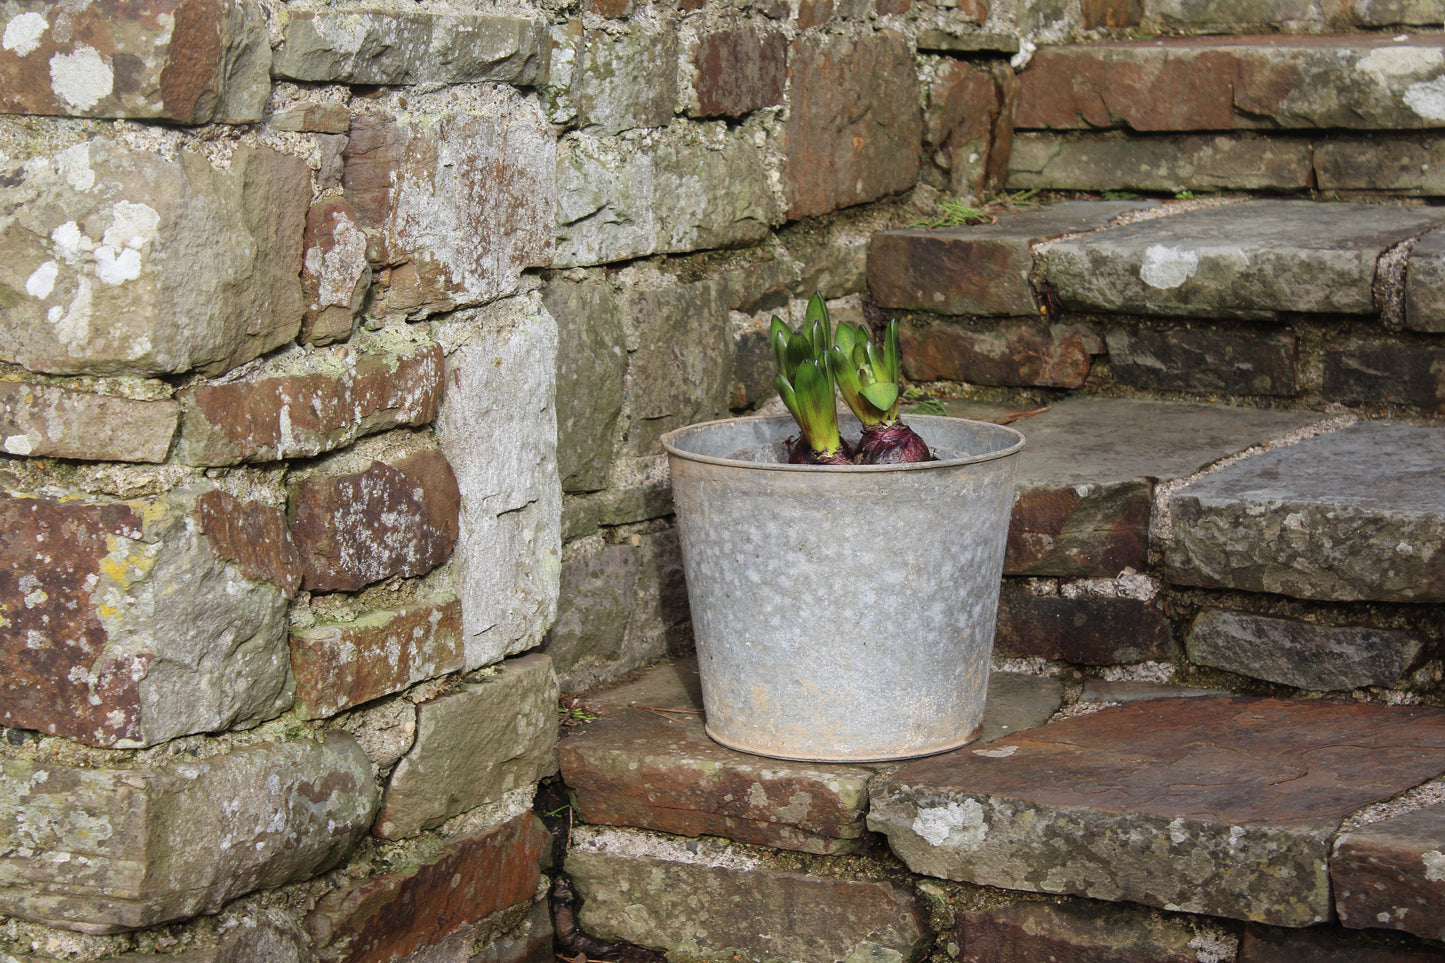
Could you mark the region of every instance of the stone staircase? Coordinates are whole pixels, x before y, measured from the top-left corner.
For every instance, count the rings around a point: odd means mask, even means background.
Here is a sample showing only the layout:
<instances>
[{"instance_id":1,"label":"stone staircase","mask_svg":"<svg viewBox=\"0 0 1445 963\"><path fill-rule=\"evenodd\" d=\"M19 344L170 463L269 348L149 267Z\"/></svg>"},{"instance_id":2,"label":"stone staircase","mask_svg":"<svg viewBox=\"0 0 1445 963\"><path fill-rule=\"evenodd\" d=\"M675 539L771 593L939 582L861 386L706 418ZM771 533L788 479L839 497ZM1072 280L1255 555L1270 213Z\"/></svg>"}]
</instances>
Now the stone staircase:
<instances>
[{"instance_id":1,"label":"stone staircase","mask_svg":"<svg viewBox=\"0 0 1445 963\"><path fill-rule=\"evenodd\" d=\"M1012 423L1026 434L1008 548L985 733L964 749L899 765L820 765L763 759L715 746L703 732L694 665L682 659L580 699L597 718L562 739L559 758L577 818L564 866L582 899L579 922L589 934L661 949L671 960L903 960L1268 963L1445 960L1445 358L1445 210L1408 197L1445 195L1445 89L1428 68L1445 54L1439 34L1176 38L1042 48L1020 76L1009 185L1110 195L1016 210L980 226L886 231L874 237L867 262L870 299L902 321L910 379L980 387L950 413ZM1391 196L1142 198L1120 192L1392 191Z\"/></svg>"}]
</instances>

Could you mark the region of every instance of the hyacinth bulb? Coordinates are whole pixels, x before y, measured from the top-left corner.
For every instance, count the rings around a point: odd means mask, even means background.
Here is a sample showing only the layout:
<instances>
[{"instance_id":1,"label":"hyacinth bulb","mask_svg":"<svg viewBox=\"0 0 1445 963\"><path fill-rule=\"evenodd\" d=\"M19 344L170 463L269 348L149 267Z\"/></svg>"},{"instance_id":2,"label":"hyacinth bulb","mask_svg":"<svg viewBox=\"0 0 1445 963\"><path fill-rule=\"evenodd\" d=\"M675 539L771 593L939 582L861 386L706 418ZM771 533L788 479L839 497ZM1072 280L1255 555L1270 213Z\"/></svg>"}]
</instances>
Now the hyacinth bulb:
<instances>
[{"instance_id":1,"label":"hyacinth bulb","mask_svg":"<svg viewBox=\"0 0 1445 963\"><path fill-rule=\"evenodd\" d=\"M864 428L855 458L858 464L900 464L935 460L924 441L898 417L898 406L901 395L901 354L897 320L888 324L882 345L875 344L865 328L842 323L837 328L828 358L841 394Z\"/></svg>"},{"instance_id":2,"label":"hyacinth bulb","mask_svg":"<svg viewBox=\"0 0 1445 963\"><path fill-rule=\"evenodd\" d=\"M797 464L850 464L848 453L839 433L832 370L826 355L831 339L827 309L820 295L815 294L808 304L802 331L794 332L780 317L773 316L769 337L778 369L775 384L781 398L800 429L800 436L788 444L789 462Z\"/></svg>"}]
</instances>

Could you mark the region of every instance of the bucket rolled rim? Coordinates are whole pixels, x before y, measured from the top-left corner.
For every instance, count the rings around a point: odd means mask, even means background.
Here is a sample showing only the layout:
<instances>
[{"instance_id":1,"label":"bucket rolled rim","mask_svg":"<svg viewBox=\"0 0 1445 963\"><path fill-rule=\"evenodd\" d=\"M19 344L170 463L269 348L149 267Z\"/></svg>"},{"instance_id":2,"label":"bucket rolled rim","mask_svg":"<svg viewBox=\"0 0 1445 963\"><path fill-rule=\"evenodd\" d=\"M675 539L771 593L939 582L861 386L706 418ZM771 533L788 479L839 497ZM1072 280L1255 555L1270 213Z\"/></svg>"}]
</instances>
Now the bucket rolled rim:
<instances>
[{"instance_id":1,"label":"bucket rolled rim","mask_svg":"<svg viewBox=\"0 0 1445 963\"><path fill-rule=\"evenodd\" d=\"M1026 443L1023 433L1009 426L971 419L932 415L912 415L907 421L912 425L922 426L932 423L946 422L978 425L1013 437L1013 442L1006 448L957 458L902 464L856 465L818 465L755 461L703 454L685 449L678 444L684 435L716 426L733 425L752 421L794 424L790 415L737 417L696 423L672 430L660 436L663 447L669 455L693 462L720 466L777 471L824 472L848 474L908 471L919 471L988 462L1012 456L1022 450Z\"/></svg>"}]
</instances>

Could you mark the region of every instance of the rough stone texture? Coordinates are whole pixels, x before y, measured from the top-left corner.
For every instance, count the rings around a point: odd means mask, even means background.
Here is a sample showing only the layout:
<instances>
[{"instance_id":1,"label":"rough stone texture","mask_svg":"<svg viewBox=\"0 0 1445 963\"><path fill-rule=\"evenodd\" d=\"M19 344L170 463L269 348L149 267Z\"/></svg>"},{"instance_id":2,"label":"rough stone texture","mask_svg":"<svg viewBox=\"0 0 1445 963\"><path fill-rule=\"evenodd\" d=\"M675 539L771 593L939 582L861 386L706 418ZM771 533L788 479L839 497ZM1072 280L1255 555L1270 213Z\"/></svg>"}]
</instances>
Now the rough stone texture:
<instances>
[{"instance_id":1,"label":"rough stone texture","mask_svg":"<svg viewBox=\"0 0 1445 963\"><path fill-rule=\"evenodd\" d=\"M557 620L547 634L545 651L553 658L563 692L576 692L654 662L671 652L684 651L691 636L681 555L675 528L637 536L618 543L600 544L600 538L570 545L563 561Z\"/></svg>"},{"instance_id":2,"label":"rough stone texture","mask_svg":"<svg viewBox=\"0 0 1445 963\"><path fill-rule=\"evenodd\" d=\"M1445 429L1370 421L1252 457L1195 481L1172 496L1173 536L1164 546L1168 577L1177 583L1278 593L1308 599L1434 602L1445 600L1445 492L1437 482L1445 471Z\"/></svg>"},{"instance_id":3,"label":"rough stone texture","mask_svg":"<svg viewBox=\"0 0 1445 963\"><path fill-rule=\"evenodd\" d=\"M1045 596L1035 595L1008 579L1002 587L994 649L996 658L1041 658L1085 665L1107 665L1153 660L1170 661L1178 652L1169 620L1153 604L1133 599Z\"/></svg>"},{"instance_id":4,"label":"rough stone texture","mask_svg":"<svg viewBox=\"0 0 1445 963\"><path fill-rule=\"evenodd\" d=\"M1313 143L1314 166L1319 190L1379 190L1431 195L1445 194L1445 170L1436 162L1445 140L1440 134L1422 133L1395 136L1382 132L1363 137L1334 137Z\"/></svg>"},{"instance_id":5,"label":"rough stone texture","mask_svg":"<svg viewBox=\"0 0 1445 963\"><path fill-rule=\"evenodd\" d=\"M987 750L964 750L912 762L872 783L869 828L888 833L891 849L915 872L1013 889L1072 894L1291 926L1323 922L1332 912L1327 864L1332 836L1346 814L1440 774L1445 763L1445 709L1305 700L1234 698L1151 699L1055 723L991 744Z\"/></svg>"},{"instance_id":6,"label":"rough stone texture","mask_svg":"<svg viewBox=\"0 0 1445 963\"><path fill-rule=\"evenodd\" d=\"M1428 939L1445 940L1445 846L1445 805L1436 805L1351 830L1336 841L1331 867L1336 906L1342 925L1355 928L1381 927L1405 931Z\"/></svg>"},{"instance_id":7,"label":"rough stone texture","mask_svg":"<svg viewBox=\"0 0 1445 963\"><path fill-rule=\"evenodd\" d=\"M1015 135L1009 157L1008 180L1009 189L1082 190L1112 189L1172 193L1183 191L1252 190L1299 191L1312 187L1311 143L1247 134L1188 135L1140 137L1117 133L1065 135L1023 131Z\"/></svg>"},{"instance_id":8,"label":"rough stone texture","mask_svg":"<svg viewBox=\"0 0 1445 963\"><path fill-rule=\"evenodd\" d=\"M1445 333L1445 231L1434 231L1421 238L1411 250L1406 272L1405 307L1405 326L1411 330L1434 333Z\"/></svg>"},{"instance_id":9,"label":"rough stone texture","mask_svg":"<svg viewBox=\"0 0 1445 963\"><path fill-rule=\"evenodd\" d=\"M119 932L218 911L225 903L252 890L276 887L321 873L338 863L367 831L377 802L370 763L350 735L334 732L323 740L264 744L198 760L186 759L148 768L88 768L27 759L0 759L0 853L0 913L91 933Z\"/></svg>"},{"instance_id":10,"label":"rough stone texture","mask_svg":"<svg viewBox=\"0 0 1445 963\"><path fill-rule=\"evenodd\" d=\"M1282 200L1254 200L1208 207L1118 227L1085 238L1064 240L1051 247L1045 255L1044 275L1066 308L1146 315L1162 314L1201 317L1267 319L1282 311L1372 315L1380 309L1373 292L1376 262L1387 249L1442 222L1445 215L1430 209Z\"/></svg>"},{"instance_id":11,"label":"rough stone texture","mask_svg":"<svg viewBox=\"0 0 1445 963\"><path fill-rule=\"evenodd\" d=\"M259 122L268 93L271 55L260 5L250 0L161 0L155 3L64 6L35 0L6 4L0 59L0 113L123 118L170 121L188 124Z\"/></svg>"},{"instance_id":12,"label":"rough stone texture","mask_svg":"<svg viewBox=\"0 0 1445 963\"><path fill-rule=\"evenodd\" d=\"M315 203L308 209L304 239L303 265L301 278L306 306L305 314L298 340L303 343L324 344L347 339L352 335L371 280L371 270L366 258L366 237L357 223L351 204L342 198L332 197Z\"/></svg>"},{"instance_id":13,"label":"rough stone texture","mask_svg":"<svg viewBox=\"0 0 1445 963\"><path fill-rule=\"evenodd\" d=\"M470 99L439 104L431 114L382 111L355 115L344 156L343 184L361 227L369 232L378 286L370 309L373 314L417 316L490 301L518 291L522 270L549 264L553 250L555 213L555 139L536 100L508 87L488 87Z\"/></svg>"},{"instance_id":14,"label":"rough stone texture","mask_svg":"<svg viewBox=\"0 0 1445 963\"><path fill-rule=\"evenodd\" d=\"M622 303L605 277L574 281L558 278L545 286L542 296L547 312L557 321L558 339L556 366L557 459L564 492L593 491L606 487L613 456L616 428L623 406L623 385L627 362Z\"/></svg>"},{"instance_id":15,"label":"rough stone texture","mask_svg":"<svg viewBox=\"0 0 1445 963\"><path fill-rule=\"evenodd\" d=\"M1304 31L1317 32L1328 26L1343 27L1348 23L1342 8L1348 4L1321 4L1307 0L1166 0L1151 4L1150 14L1159 24L1172 30L1196 33L1219 32L1254 33L1276 30L1295 33Z\"/></svg>"},{"instance_id":16,"label":"rough stone texture","mask_svg":"<svg viewBox=\"0 0 1445 963\"><path fill-rule=\"evenodd\" d=\"M1147 567L1153 481L1185 478L1210 463L1313 422L1316 416L1310 413L1118 400L1078 399L1063 402L1015 423L1029 441L1018 457L1016 495L1005 564L1005 573L1073 577L1115 577L1127 566L1141 571Z\"/></svg>"},{"instance_id":17,"label":"rough stone texture","mask_svg":"<svg viewBox=\"0 0 1445 963\"><path fill-rule=\"evenodd\" d=\"M0 678L0 722L107 746L144 746L189 733L251 726L283 711L292 702L284 643L286 599L278 587L248 578L218 555L218 544L200 532L192 517L195 493L175 492L171 496L123 502L91 502L10 494L0 497L0 529L8 534L0 544L0 611L7 629L0 637L0 657L7 669Z\"/></svg>"},{"instance_id":18,"label":"rough stone texture","mask_svg":"<svg viewBox=\"0 0 1445 963\"><path fill-rule=\"evenodd\" d=\"M740 117L754 110L782 103L786 81L787 40L782 31L765 23L742 23L703 33L688 50L693 73L693 88L696 101L695 114L702 117Z\"/></svg>"},{"instance_id":19,"label":"rough stone texture","mask_svg":"<svg viewBox=\"0 0 1445 963\"><path fill-rule=\"evenodd\" d=\"M537 18L489 13L461 13L334 7L325 9L292 11L284 23L282 42L277 49L271 71L277 76L299 81L369 85L444 84L492 81L526 87L538 85L547 75L547 46L546 22Z\"/></svg>"},{"instance_id":20,"label":"rough stone texture","mask_svg":"<svg viewBox=\"0 0 1445 963\"><path fill-rule=\"evenodd\" d=\"M178 424L179 405L173 400L141 400L67 389L53 385L25 381L0 383L0 450L13 455L91 460L159 463L165 461Z\"/></svg>"},{"instance_id":21,"label":"rough stone texture","mask_svg":"<svg viewBox=\"0 0 1445 963\"><path fill-rule=\"evenodd\" d=\"M471 923L534 897L549 836L536 817L526 812L502 824L425 850L397 869L346 885L322 897L306 923L326 963L386 963L398 959L428 959L414 956Z\"/></svg>"},{"instance_id":22,"label":"rough stone texture","mask_svg":"<svg viewBox=\"0 0 1445 963\"><path fill-rule=\"evenodd\" d=\"M905 376L916 381L946 380L993 386L1025 386L1076 388L1083 387L1091 367L1091 349L1099 341L1090 329L1077 325L1050 324L1045 320L1025 320L1001 322L912 322L901 326L900 335Z\"/></svg>"},{"instance_id":23,"label":"rough stone texture","mask_svg":"<svg viewBox=\"0 0 1445 963\"><path fill-rule=\"evenodd\" d=\"M1193 621L1185 641L1191 662L1299 688L1313 690L1349 690L1365 686L1389 686L1399 681L1423 651L1424 639L1413 632L1362 627L1338 627L1208 608Z\"/></svg>"},{"instance_id":24,"label":"rough stone texture","mask_svg":"<svg viewBox=\"0 0 1445 963\"><path fill-rule=\"evenodd\" d=\"M196 518L202 531L209 539L213 550L220 558L235 563L243 576L254 581L266 581L276 586L288 598L293 597L302 579L301 560L282 511L258 502L244 502L221 489L204 492L196 501Z\"/></svg>"},{"instance_id":25,"label":"rough stone texture","mask_svg":"<svg viewBox=\"0 0 1445 963\"><path fill-rule=\"evenodd\" d=\"M556 615L561 559L561 491L557 468L554 380L558 325L537 299L518 299L455 316L437 334L448 353L447 391L437 424L438 439L453 468L462 494L462 530L453 578L462 601L466 668L475 668L536 646Z\"/></svg>"},{"instance_id":26,"label":"rough stone texture","mask_svg":"<svg viewBox=\"0 0 1445 963\"><path fill-rule=\"evenodd\" d=\"M301 586L309 591L352 591L397 574L406 577L421 576L447 559L458 537L458 482L443 453L429 449L390 463L376 460L364 471L332 475L320 474L305 477L293 485L290 511L293 535L301 556L304 574Z\"/></svg>"},{"instance_id":27,"label":"rough stone texture","mask_svg":"<svg viewBox=\"0 0 1445 963\"><path fill-rule=\"evenodd\" d=\"M868 782L880 768L872 765L803 763L766 759L722 747L706 736L696 659L689 656L651 669L636 681L584 695L581 705L599 718L569 733L557 747L564 781L574 792L583 818L587 823L632 827L691 836L714 835L775 848L825 854L853 852L861 845ZM1063 691L1056 680L996 673L990 679L986 713L976 745L1041 724L1060 706Z\"/></svg>"},{"instance_id":28,"label":"rough stone texture","mask_svg":"<svg viewBox=\"0 0 1445 963\"><path fill-rule=\"evenodd\" d=\"M1305 929L1284 929L1251 925L1244 928L1236 963L1437 963L1442 951L1438 943L1430 943L1382 930L1364 933L1344 929L1338 926L1316 927Z\"/></svg>"},{"instance_id":29,"label":"rough stone texture","mask_svg":"<svg viewBox=\"0 0 1445 963\"><path fill-rule=\"evenodd\" d=\"M464 925L448 936L405 958L406 963L556 963L555 936L550 909L546 901L538 901L526 914L520 923L513 922L518 907L502 911L478 923Z\"/></svg>"},{"instance_id":30,"label":"rough stone texture","mask_svg":"<svg viewBox=\"0 0 1445 963\"><path fill-rule=\"evenodd\" d=\"M1126 127L1139 131L1197 131L1248 128L1323 128L1403 130L1439 127L1445 115L1436 90L1445 71L1444 41L1431 37L1413 37L1404 42L1382 35L1196 37L1042 47L1022 72L1016 124L1025 128L1087 129Z\"/></svg>"},{"instance_id":31,"label":"rough stone texture","mask_svg":"<svg viewBox=\"0 0 1445 963\"><path fill-rule=\"evenodd\" d=\"M984 65L948 59L941 66L929 85L928 100L924 114L924 144L936 163L947 170L949 191L957 196L976 196L988 190L1003 189L1012 143L1012 98L1017 86L1013 72L999 61Z\"/></svg>"},{"instance_id":32,"label":"rough stone texture","mask_svg":"<svg viewBox=\"0 0 1445 963\"><path fill-rule=\"evenodd\" d=\"M576 833L565 866L582 901L578 923L584 931L604 939L622 939L692 958L829 963L840 960L900 963L922 954L929 939L926 918L910 889L896 882L854 874L826 877L780 868L740 855L729 858L706 840L686 846L667 838L614 831Z\"/></svg>"},{"instance_id":33,"label":"rough stone texture","mask_svg":"<svg viewBox=\"0 0 1445 963\"><path fill-rule=\"evenodd\" d=\"M672 118L677 90L678 44L675 27L658 19L640 19L610 24L583 33L578 68L573 72L571 95L579 124L605 136L631 129L665 127Z\"/></svg>"},{"instance_id":34,"label":"rough stone texture","mask_svg":"<svg viewBox=\"0 0 1445 963\"><path fill-rule=\"evenodd\" d=\"M874 235L868 250L867 278L870 295L880 307L923 311L948 315L1036 316L1039 310L1030 278L1033 267L1032 245L1054 236L1096 230L1122 214L1151 206L1145 202L1065 202L1003 216L995 223L971 227L887 230Z\"/></svg>"},{"instance_id":35,"label":"rough stone texture","mask_svg":"<svg viewBox=\"0 0 1445 963\"><path fill-rule=\"evenodd\" d=\"M421 681L461 670L463 663L460 601L452 597L430 604L415 605L392 611L371 611L362 617L346 623L317 625L291 633L291 665L297 681L297 709L307 718L324 718L408 687Z\"/></svg>"},{"instance_id":36,"label":"rough stone texture","mask_svg":"<svg viewBox=\"0 0 1445 963\"><path fill-rule=\"evenodd\" d=\"M848 37L806 34L794 42L790 55L791 89L786 140L787 155L783 176L790 219L808 218L912 188L919 173L922 120L910 42L900 34L884 31Z\"/></svg>"},{"instance_id":37,"label":"rough stone texture","mask_svg":"<svg viewBox=\"0 0 1445 963\"><path fill-rule=\"evenodd\" d=\"M1399 25L1422 26L1438 26L1445 22L1445 12L1431 0L1353 0L1349 9L1362 25L1369 27L1390 27Z\"/></svg>"},{"instance_id":38,"label":"rough stone texture","mask_svg":"<svg viewBox=\"0 0 1445 963\"><path fill-rule=\"evenodd\" d=\"M1111 372L1120 384L1139 388L1237 396L1247 395L1290 396L1297 392L1296 370L1297 340L1292 331L1223 330L1172 325L1167 327L1111 327L1106 334Z\"/></svg>"},{"instance_id":39,"label":"rough stone texture","mask_svg":"<svg viewBox=\"0 0 1445 963\"><path fill-rule=\"evenodd\" d=\"M8 335L0 345L0 359L50 373L153 376L196 370L214 376L293 339L304 311L299 281L304 216L312 189L305 162L264 148L235 147L227 169L215 168L199 154L183 150L174 160L98 138L0 170L0 305L4 305Z\"/></svg>"},{"instance_id":40,"label":"rough stone texture","mask_svg":"<svg viewBox=\"0 0 1445 963\"><path fill-rule=\"evenodd\" d=\"M1376 340L1353 339L1333 345L1327 349L1324 360L1323 393L1332 400L1347 402L1385 403L1409 405L1431 413L1445 412L1445 345Z\"/></svg>"},{"instance_id":41,"label":"rough stone texture","mask_svg":"<svg viewBox=\"0 0 1445 963\"><path fill-rule=\"evenodd\" d=\"M746 245L763 239L783 215L774 195L767 157L747 129L731 130L723 122L696 122L605 137L583 132L570 133L558 145L557 187L559 210L554 266L563 267L602 264L650 255Z\"/></svg>"},{"instance_id":42,"label":"rough stone texture","mask_svg":"<svg viewBox=\"0 0 1445 963\"><path fill-rule=\"evenodd\" d=\"M581 496L569 496L563 504L563 539L570 541L596 533L599 527L623 525L663 518L673 513L673 503L669 470L665 455L619 459L619 466L606 490Z\"/></svg>"},{"instance_id":43,"label":"rough stone texture","mask_svg":"<svg viewBox=\"0 0 1445 963\"><path fill-rule=\"evenodd\" d=\"M1131 907L1078 901L1062 903L1022 902L961 913L954 939L963 947L960 963L1024 963L1031 960L1066 961L1070 963L1200 963L1196 930L1181 920L1157 916Z\"/></svg>"},{"instance_id":44,"label":"rough stone texture","mask_svg":"<svg viewBox=\"0 0 1445 963\"><path fill-rule=\"evenodd\" d=\"M215 466L313 456L352 444L357 438L398 427L428 425L436 416L443 392L444 360L441 347L421 328L403 327L365 335L345 345L283 352L218 383L202 384L181 392L181 428L176 457L186 465Z\"/></svg>"},{"instance_id":45,"label":"rough stone texture","mask_svg":"<svg viewBox=\"0 0 1445 963\"><path fill-rule=\"evenodd\" d=\"M626 316L632 320L635 330L629 338L630 358L625 388L630 417L624 450L633 456L661 453L660 435L677 427L727 416L731 384L731 345L726 283L719 279L683 283L646 266L630 269L625 276Z\"/></svg>"},{"instance_id":46,"label":"rough stone texture","mask_svg":"<svg viewBox=\"0 0 1445 963\"><path fill-rule=\"evenodd\" d=\"M533 654L503 663L497 674L419 705L416 736L412 747L393 770L373 833L384 839L402 839L436 827L451 817L500 799L510 791L527 786L556 771L557 703L559 693L550 657Z\"/></svg>"}]
</instances>

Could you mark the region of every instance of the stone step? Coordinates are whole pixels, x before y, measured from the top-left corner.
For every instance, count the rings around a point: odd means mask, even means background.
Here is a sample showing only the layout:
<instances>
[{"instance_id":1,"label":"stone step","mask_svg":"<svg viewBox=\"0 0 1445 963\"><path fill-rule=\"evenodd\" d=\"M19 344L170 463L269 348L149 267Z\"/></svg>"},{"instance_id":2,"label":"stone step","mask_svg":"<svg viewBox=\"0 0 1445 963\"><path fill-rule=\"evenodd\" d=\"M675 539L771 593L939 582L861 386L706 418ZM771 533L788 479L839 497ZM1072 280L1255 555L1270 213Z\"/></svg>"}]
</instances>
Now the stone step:
<instances>
[{"instance_id":1,"label":"stone step","mask_svg":"<svg viewBox=\"0 0 1445 963\"><path fill-rule=\"evenodd\" d=\"M582 925L590 933L705 958L775 959L832 960L875 946L857 959L907 958L927 944L929 925L954 927L935 935L964 945L966 960L1019 959L986 951L1000 941L1069 959L1188 961L1216 946L1220 961L1307 960L1319 945L1362 962L1437 959L1445 933L1445 880L1439 853L1445 841L1445 709L1244 697L1195 690L1186 698L1149 698L1172 690L1135 683L1121 705L1079 715L1056 679L994 672L983 738L955 752L894 765L811 764L764 759L714 745L704 734L695 662L681 660L580 700L598 719L572 728L559 745L560 767L582 822L565 864L583 898ZM937 888L943 879L992 887L985 899ZM831 917L826 906L853 899L863 908L853 921ZM916 893L959 907L946 918L925 912ZM1034 903L1026 894L1075 895L1089 899ZM889 869L888 851L911 870L911 878ZM1424 940L1380 942L1382 929Z\"/></svg>"}]
</instances>

